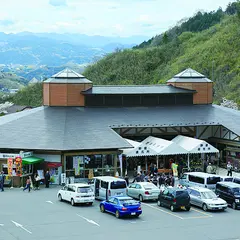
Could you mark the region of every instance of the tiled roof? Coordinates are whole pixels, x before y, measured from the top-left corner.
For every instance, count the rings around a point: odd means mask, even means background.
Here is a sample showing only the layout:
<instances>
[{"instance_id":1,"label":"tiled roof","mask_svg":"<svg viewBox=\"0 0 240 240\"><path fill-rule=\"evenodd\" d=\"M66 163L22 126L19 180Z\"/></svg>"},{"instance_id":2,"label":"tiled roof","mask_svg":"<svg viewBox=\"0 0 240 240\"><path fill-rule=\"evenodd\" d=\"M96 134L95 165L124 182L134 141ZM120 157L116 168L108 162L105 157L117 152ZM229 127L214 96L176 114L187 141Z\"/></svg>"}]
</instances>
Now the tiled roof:
<instances>
[{"instance_id":1,"label":"tiled roof","mask_svg":"<svg viewBox=\"0 0 240 240\"><path fill-rule=\"evenodd\" d=\"M111 85L107 86L105 85L103 86L94 86L90 89L82 92L82 93L87 95L92 94L114 94L114 95L118 94L122 95L123 94L172 94L193 93L196 91L194 90L190 90L179 88L174 87L169 85L133 85L135 86L129 85Z\"/></svg>"},{"instance_id":2,"label":"tiled roof","mask_svg":"<svg viewBox=\"0 0 240 240\"><path fill-rule=\"evenodd\" d=\"M240 135L240 111L228 109L220 106L204 105L193 105L189 106L157 107L107 108L62 107L41 107L30 110L4 116L0 118L0 137L0 148L21 149L30 149L34 150L38 149L49 150L79 150L102 149L119 149L131 147L129 143L117 134L112 128L129 127L133 126L140 127L194 126L211 125L222 125L239 135Z\"/></svg>"}]
</instances>

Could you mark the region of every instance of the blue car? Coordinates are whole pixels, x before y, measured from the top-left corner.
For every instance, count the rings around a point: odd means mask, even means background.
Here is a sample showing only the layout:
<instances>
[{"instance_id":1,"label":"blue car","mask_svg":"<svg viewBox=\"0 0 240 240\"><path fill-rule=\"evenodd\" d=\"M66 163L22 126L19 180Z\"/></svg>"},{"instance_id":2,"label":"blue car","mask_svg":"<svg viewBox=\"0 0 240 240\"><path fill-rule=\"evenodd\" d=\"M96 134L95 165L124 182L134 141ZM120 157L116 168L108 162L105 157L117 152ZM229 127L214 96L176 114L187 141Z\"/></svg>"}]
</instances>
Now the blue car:
<instances>
[{"instance_id":1,"label":"blue car","mask_svg":"<svg viewBox=\"0 0 240 240\"><path fill-rule=\"evenodd\" d=\"M104 212L108 212L114 214L118 218L125 216L133 216L138 217L141 213L142 215L142 211L140 202L133 199L133 198L127 196L123 197L125 196L117 197L118 196L114 197L110 197L108 200L100 202L100 211L104 213Z\"/></svg>"}]
</instances>

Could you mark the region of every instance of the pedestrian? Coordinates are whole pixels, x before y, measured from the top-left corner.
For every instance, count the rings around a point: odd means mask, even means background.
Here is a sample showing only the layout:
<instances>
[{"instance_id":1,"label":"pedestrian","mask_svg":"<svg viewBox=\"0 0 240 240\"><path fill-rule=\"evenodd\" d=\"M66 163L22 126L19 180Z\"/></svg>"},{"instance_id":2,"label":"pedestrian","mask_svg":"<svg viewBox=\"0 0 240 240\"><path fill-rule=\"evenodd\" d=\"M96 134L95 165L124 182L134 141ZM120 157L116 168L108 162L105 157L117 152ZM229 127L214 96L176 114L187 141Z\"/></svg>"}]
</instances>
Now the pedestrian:
<instances>
[{"instance_id":1,"label":"pedestrian","mask_svg":"<svg viewBox=\"0 0 240 240\"><path fill-rule=\"evenodd\" d=\"M227 166L227 172L228 170L227 176L232 176L232 168L233 168L231 163L230 162L229 160Z\"/></svg>"},{"instance_id":2,"label":"pedestrian","mask_svg":"<svg viewBox=\"0 0 240 240\"><path fill-rule=\"evenodd\" d=\"M211 163L209 163L206 170L208 172L206 173L212 174L213 170Z\"/></svg>"},{"instance_id":3,"label":"pedestrian","mask_svg":"<svg viewBox=\"0 0 240 240\"><path fill-rule=\"evenodd\" d=\"M154 176L152 180L152 182L156 187L158 183L157 176L155 173Z\"/></svg>"},{"instance_id":4,"label":"pedestrian","mask_svg":"<svg viewBox=\"0 0 240 240\"><path fill-rule=\"evenodd\" d=\"M141 182L144 182L145 175L143 171L141 171L141 176L140 174L141 180Z\"/></svg>"},{"instance_id":5,"label":"pedestrian","mask_svg":"<svg viewBox=\"0 0 240 240\"><path fill-rule=\"evenodd\" d=\"M31 183L30 176L29 176L26 181L26 185L24 189L22 190L24 191L28 189L28 192L32 191L31 190Z\"/></svg>"},{"instance_id":6,"label":"pedestrian","mask_svg":"<svg viewBox=\"0 0 240 240\"><path fill-rule=\"evenodd\" d=\"M204 160L204 172L206 173L207 172L207 168L208 164L207 160Z\"/></svg>"},{"instance_id":7,"label":"pedestrian","mask_svg":"<svg viewBox=\"0 0 240 240\"><path fill-rule=\"evenodd\" d=\"M4 188L5 176L3 170L0 175L0 189L3 193L4 190Z\"/></svg>"},{"instance_id":8,"label":"pedestrian","mask_svg":"<svg viewBox=\"0 0 240 240\"><path fill-rule=\"evenodd\" d=\"M45 187L48 188L49 188L50 179L50 175L48 170L45 175Z\"/></svg>"},{"instance_id":9,"label":"pedestrian","mask_svg":"<svg viewBox=\"0 0 240 240\"><path fill-rule=\"evenodd\" d=\"M34 177L35 183L35 190L39 190L39 184L41 179L38 174L37 172Z\"/></svg>"},{"instance_id":10,"label":"pedestrian","mask_svg":"<svg viewBox=\"0 0 240 240\"><path fill-rule=\"evenodd\" d=\"M129 184L129 178L127 174L125 174L125 178L124 178L128 187Z\"/></svg>"}]
</instances>

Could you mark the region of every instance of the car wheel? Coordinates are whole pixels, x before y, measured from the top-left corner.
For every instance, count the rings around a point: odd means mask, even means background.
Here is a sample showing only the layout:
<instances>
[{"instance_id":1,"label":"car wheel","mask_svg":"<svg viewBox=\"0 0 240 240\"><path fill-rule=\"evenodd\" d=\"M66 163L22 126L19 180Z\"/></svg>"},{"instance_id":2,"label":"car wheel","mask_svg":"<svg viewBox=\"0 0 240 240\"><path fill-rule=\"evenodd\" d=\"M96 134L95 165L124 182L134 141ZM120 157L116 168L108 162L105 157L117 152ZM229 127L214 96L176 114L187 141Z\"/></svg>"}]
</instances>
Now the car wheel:
<instances>
[{"instance_id":1,"label":"car wheel","mask_svg":"<svg viewBox=\"0 0 240 240\"><path fill-rule=\"evenodd\" d=\"M186 211L188 211L192 208L190 206L186 206L188 207L185 207Z\"/></svg>"},{"instance_id":2,"label":"car wheel","mask_svg":"<svg viewBox=\"0 0 240 240\"><path fill-rule=\"evenodd\" d=\"M75 203L73 197L71 200L71 205L74 206L75 206Z\"/></svg>"},{"instance_id":3,"label":"car wheel","mask_svg":"<svg viewBox=\"0 0 240 240\"><path fill-rule=\"evenodd\" d=\"M139 198L140 202L144 202L142 201L144 200L142 195L139 195Z\"/></svg>"},{"instance_id":4,"label":"car wheel","mask_svg":"<svg viewBox=\"0 0 240 240\"><path fill-rule=\"evenodd\" d=\"M173 213L175 211L175 207L172 205L171 204L170 209Z\"/></svg>"},{"instance_id":5,"label":"car wheel","mask_svg":"<svg viewBox=\"0 0 240 240\"><path fill-rule=\"evenodd\" d=\"M158 199L157 204L159 207L163 205L162 204L160 200L159 201Z\"/></svg>"},{"instance_id":6,"label":"car wheel","mask_svg":"<svg viewBox=\"0 0 240 240\"><path fill-rule=\"evenodd\" d=\"M100 210L103 214L105 212L105 208L103 204L101 205L100 206Z\"/></svg>"},{"instance_id":7,"label":"car wheel","mask_svg":"<svg viewBox=\"0 0 240 240\"><path fill-rule=\"evenodd\" d=\"M115 212L115 214L116 218L120 218L120 214L118 210Z\"/></svg>"},{"instance_id":8,"label":"car wheel","mask_svg":"<svg viewBox=\"0 0 240 240\"><path fill-rule=\"evenodd\" d=\"M60 193L58 196L58 200L61 201L62 201L62 197Z\"/></svg>"},{"instance_id":9,"label":"car wheel","mask_svg":"<svg viewBox=\"0 0 240 240\"><path fill-rule=\"evenodd\" d=\"M204 211L208 211L207 205L205 204L203 204L202 208Z\"/></svg>"},{"instance_id":10,"label":"car wheel","mask_svg":"<svg viewBox=\"0 0 240 240\"><path fill-rule=\"evenodd\" d=\"M236 203L234 201L232 204L232 208L235 209L236 209Z\"/></svg>"}]
</instances>

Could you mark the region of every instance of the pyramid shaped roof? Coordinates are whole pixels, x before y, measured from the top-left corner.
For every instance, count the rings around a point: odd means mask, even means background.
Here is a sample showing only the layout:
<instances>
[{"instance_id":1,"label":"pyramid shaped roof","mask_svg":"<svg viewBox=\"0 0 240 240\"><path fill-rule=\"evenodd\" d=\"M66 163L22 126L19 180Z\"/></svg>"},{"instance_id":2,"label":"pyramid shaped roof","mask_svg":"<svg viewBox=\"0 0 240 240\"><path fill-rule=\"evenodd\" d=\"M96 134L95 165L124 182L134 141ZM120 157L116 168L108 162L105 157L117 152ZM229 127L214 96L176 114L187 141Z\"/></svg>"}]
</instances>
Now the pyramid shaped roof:
<instances>
[{"instance_id":1,"label":"pyramid shaped roof","mask_svg":"<svg viewBox=\"0 0 240 240\"><path fill-rule=\"evenodd\" d=\"M92 83L91 81L87 79L82 75L68 68L65 69L55 74L50 78L43 82L48 83Z\"/></svg>"},{"instance_id":2,"label":"pyramid shaped roof","mask_svg":"<svg viewBox=\"0 0 240 240\"><path fill-rule=\"evenodd\" d=\"M207 78L202 74L190 68L187 69L177 74L171 79L167 81L168 83L175 82L212 82L211 80Z\"/></svg>"}]
</instances>

